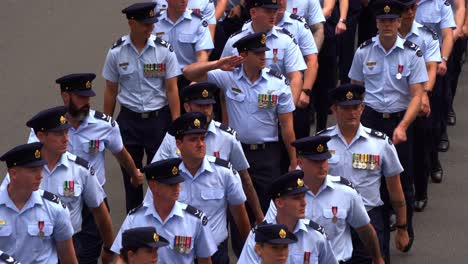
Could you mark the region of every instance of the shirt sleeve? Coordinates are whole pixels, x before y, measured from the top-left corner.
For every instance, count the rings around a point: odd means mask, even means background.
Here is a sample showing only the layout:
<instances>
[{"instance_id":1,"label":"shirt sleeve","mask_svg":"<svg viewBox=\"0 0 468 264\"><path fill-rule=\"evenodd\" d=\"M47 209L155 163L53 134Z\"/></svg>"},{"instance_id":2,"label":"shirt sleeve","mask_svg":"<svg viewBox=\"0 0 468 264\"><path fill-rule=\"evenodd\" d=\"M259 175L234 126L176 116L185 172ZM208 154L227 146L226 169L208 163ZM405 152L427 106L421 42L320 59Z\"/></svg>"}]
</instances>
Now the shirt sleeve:
<instances>
[{"instance_id":1,"label":"shirt sleeve","mask_svg":"<svg viewBox=\"0 0 468 264\"><path fill-rule=\"evenodd\" d=\"M118 233L115 238L111 248L111 252L112 251L118 255L120 255L120 250L122 247L122 233L126 230L130 228L130 216L127 216L124 221Z\"/></svg>"},{"instance_id":2,"label":"shirt sleeve","mask_svg":"<svg viewBox=\"0 0 468 264\"><path fill-rule=\"evenodd\" d=\"M199 232L197 232L195 244L196 246L196 251L195 253L197 257L206 258L211 256L217 251L217 247L214 241L214 239L209 224L205 225L204 225L200 224Z\"/></svg>"},{"instance_id":3,"label":"shirt sleeve","mask_svg":"<svg viewBox=\"0 0 468 264\"><path fill-rule=\"evenodd\" d=\"M399 160L397 152L395 146L388 143L387 145L386 143L384 149L383 147L382 156L383 154L382 160L381 169L383 176L388 177L394 176L404 171L404 170Z\"/></svg>"},{"instance_id":4,"label":"shirt sleeve","mask_svg":"<svg viewBox=\"0 0 468 264\"><path fill-rule=\"evenodd\" d=\"M323 15L322 9L319 1L313 0L309 0L308 3L308 12L306 16L307 21L309 25L313 25L319 23L325 22L325 18Z\"/></svg>"},{"instance_id":5,"label":"shirt sleeve","mask_svg":"<svg viewBox=\"0 0 468 264\"><path fill-rule=\"evenodd\" d=\"M427 81L428 79L427 71L424 59L422 56L420 58L417 54L417 53L422 51L418 50L419 51L415 52L413 58L411 62L411 71L408 83L411 85L411 84L422 83Z\"/></svg>"},{"instance_id":6,"label":"shirt sleeve","mask_svg":"<svg viewBox=\"0 0 468 264\"><path fill-rule=\"evenodd\" d=\"M283 83L283 87L285 85L284 92L279 95L277 110L279 114L289 113L294 111L295 107L292 96L291 90L290 86Z\"/></svg>"},{"instance_id":7,"label":"shirt sleeve","mask_svg":"<svg viewBox=\"0 0 468 264\"><path fill-rule=\"evenodd\" d=\"M274 200L270 200L270 205L266 214L264 220L270 223L276 218L277 213L277 209L273 201Z\"/></svg>"},{"instance_id":8,"label":"shirt sleeve","mask_svg":"<svg viewBox=\"0 0 468 264\"><path fill-rule=\"evenodd\" d=\"M301 52L298 45L295 42L293 38L290 38L290 42L287 47L285 51L285 56L284 61L286 74L297 71L301 71L307 69L307 65L306 65Z\"/></svg>"},{"instance_id":9,"label":"shirt sleeve","mask_svg":"<svg viewBox=\"0 0 468 264\"><path fill-rule=\"evenodd\" d=\"M318 53L318 50L314 39L311 31L306 23L299 23L299 27L298 34L296 37L298 41L298 44L300 48L302 55L305 56Z\"/></svg>"},{"instance_id":10,"label":"shirt sleeve","mask_svg":"<svg viewBox=\"0 0 468 264\"><path fill-rule=\"evenodd\" d=\"M426 49L423 51L425 62L441 62L441 57L439 40L438 39L434 40L431 35L431 37L428 37L428 38L425 44Z\"/></svg>"},{"instance_id":11,"label":"shirt sleeve","mask_svg":"<svg viewBox=\"0 0 468 264\"><path fill-rule=\"evenodd\" d=\"M6 190L8 185L10 182L10 178L8 173L7 173L3 180L1 185L0 186L0 191Z\"/></svg>"},{"instance_id":12,"label":"shirt sleeve","mask_svg":"<svg viewBox=\"0 0 468 264\"><path fill-rule=\"evenodd\" d=\"M179 157L176 153L177 147L174 148L175 144L176 144L175 139L173 136L168 133L167 132L159 148L151 161L152 163L161 160L163 160L171 158L175 158Z\"/></svg>"},{"instance_id":13,"label":"shirt sleeve","mask_svg":"<svg viewBox=\"0 0 468 264\"><path fill-rule=\"evenodd\" d=\"M445 3L448 3L448 0L445 0L444 3L443 5L442 3L441 14L440 29L451 28L455 29L456 28L456 24L454 18L453 12L450 4L446 5Z\"/></svg>"},{"instance_id":14,"label":"shirt sleeve","mask_svg":"<svg viewBox=\"0 0 468 264\"><path fill-rule=\"evenodd\" d=\"M330 240L328 240L324 235L324 239L322 242L320 246L321 249L318 255L319 260L318 262L322 264L337 264L338 262L335 256L331 246Z\"/></svg>"},{"instance_id":15,"label":"shirt sleeve","mask_svg":"<svg viewBox=\"0 0 468 264\"><path fill-rule=\"evenodd\" d=\"M370 219L368 215L364 205L362 199L358 193L354 190L353 189L351 193L350 191L350 212L348 213L347 220L351 227L356 228L354 229L359 228L370 223Z\"/></svg>"},{"instance_id":16,"label":"shirt sleeve","mask_svg":"<svg viewBox=\"0 0 468 264\"><path fill-rule=\"evenodd\" d=\"M30 132L27 143L32 143L39 142L39 140L36 135L33 128L32 129L31 127Z\"/></svg>"},{"instance_id":17,"label":"shirt sleeve","mask_svg":"<svg viewBox=\"0 0 468 264\"><path fill-rule=\"evenodd\" d=\"M90 174L89 169L85 175L86 179L84 189L82 193L84 200L86 204L89 208L96 208L100 206L106 196L104 191L101 185L100 185L96 176Z\"/></svg>"},{"instance_id":18,"label":"shirt sleeve","mask_svg":"<svg viewBox=\"0 0 468 264\"><path fill-rule=\"evenodd\" d=\"M361 49L359 47L354 56L351 67L349 71L348 76L351 80L362 81L364 81L363 65L361 56L362 54L363 53L359 50Z\"/></svg>"},{"instance_id":19,"label":"shirt sleeve","mask_svg":"<svg viewBox=\"0 0 468 264\"><path fill-rule=\"evenodd\" d=\"M238 40L236 39L238 38L230 37L227 41L225 45L222 53L220 57L227 57L235 55L238 55L238 52L236 48L235 48L231 46L235 43L234 39Z\"/></svg>"},{"instance_id":20,"label":"shirt sleeve","mask_svg":"<svg viewBox=\"0 0 468 264\"><path fill-rule=\"evenodd\" d=\"M207 74L207 81L217 85L219 88L225 91L226 87L229 87L229 85L226 81L230 79L229 76L229 74L233 74L232 73L221 71L223 70L218 69L217 70L209 71Z\"/></svg>"},{"instance_id":21,"label":"shirt sleeve","mask_svg":"<svg viewBox=\"0 0 468 264\"><path fill-rule=\"evenodd\" d=\"M64 241L72 238L73 234L73 229L68 209L62 208L61 206L57 206L59 207L57 212L55 216L55 223L54 227L53 236L56 241Z\"/></svg>"},{"instance_id":22,"label":"shirt sleeve","mask_svg":"<svg viewBox=\"0 0 468 264\"><path fill-rule=\"evenodd\" d=\"M215 8L213 1L206 1L208 2L205 8L202 13L203 18L211 25L216 25Z\"/></svg>"},{"instance_id":23,"label":"shirt sleeve","mask_svg":"<svg viewBox=\"0 0 468 264\"><path fill-rule=\"evenodd\" d=\"M113 121L115 125L109 129L108 134L106 138L106 148L110 150L113 154L116 154L122 151L123 147L124 147L122 138L120 132L118 123L115 120Z\"/></svg>"},{"instance_id":24,"label":"shirt sleeve","mask_svg":"<svg viewBox=\"0 0 468 264\"><path fill-rule=\"evenodd\" d=\"M210 32L207 27L202 24L204 23L208 23L204 20L203 19L199 26L199 29L197 35L201 37L198 40L195 44L195 51L210 50L212 50L214 47Z\"/></svg>"},{"instance_id":25,"label":"shirt sleeve","mask_svg":"<svg viewBox=\"0 0 468 264\"><path fill-rule=\"evenodd\" d=\"M232 164L234 169L238 171L247 170L250 166L246 158L241 145L240 141L239 141L234 138L231 141L231 146L232 146L230 154L229 160Z\"/></svg>"},{"instance_id":26,"label":"shirt sleeve","mask_svg":"<svg viewBox=\"0 0 468 264\"><path fill-rule=\"evenodd\" d=\"M228 169L226 173L225 178L227 182L227 199L229 203L229 205L237 205L242 204L246 201L246 197L243 190L240 177L238 173L238 172Z\"/></svg>"},{"instance_id":27,"label":"shirt sleeve","mask_svg":"<svg viewBox=\"0 0 468 264\"><path fill-rule=\"evenodd\" d=\"M119 75L117 67L115 55L112 51L113 50L109 50L109 51L106 58L102 73L103 78L114 83L118 83L119 77Z\"/></svg>"},{"instance_id":28,"label":"shirt sleeve","mask_svg":"<svg viewBox=\"0 0 468 264\"><path fill-rule=\"evenodd\" d=\"M255 236L252 231L251 231L245 243L238 261L238 263L251 263L255 264L256 263L261 263L261 257L256 253L254 248L255 246Z\"/></svg>"},{"instance_id":29,"label":"shirt sleeve","mask_svg":"<svg viewBox=\"0 0 468 264\"><path fill-rule=\"evenodd\" d=\"M166 79L170 79L171 78L176 77L182 74L181 69L178 62L176 55L174 51L171 51L172 48L168 48L167 50L166 63Z\"/></svg>"}]
</instances>

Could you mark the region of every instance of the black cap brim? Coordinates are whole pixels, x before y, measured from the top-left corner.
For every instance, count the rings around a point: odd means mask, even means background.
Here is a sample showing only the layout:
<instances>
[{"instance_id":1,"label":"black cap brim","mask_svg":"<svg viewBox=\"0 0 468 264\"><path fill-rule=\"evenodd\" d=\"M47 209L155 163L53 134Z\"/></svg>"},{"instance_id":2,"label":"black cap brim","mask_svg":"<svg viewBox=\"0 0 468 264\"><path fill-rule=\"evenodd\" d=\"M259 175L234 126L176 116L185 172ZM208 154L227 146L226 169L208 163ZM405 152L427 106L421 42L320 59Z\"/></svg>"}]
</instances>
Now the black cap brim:
<instances>
[{"instance_id":1,"label":"black cap brim","mask_svg":"<svg viewBox=\"0 0 468 264\"><path fill-rule=\"evenodd\" d=\"M348 100L346 101L336 102L337 105L343 106L347 106L358 105L362 103L362 101L360 100Z\"/></svg>"},{"instance_id":2,"label":"black cap brim","mask_svg":"<svg viewBox=\"0 0 468 264\"><path fill-rule=\"evenodd\" d=\"M267 47L258 47L260 48L249 49L248 51L259 52L263 52L268 51L271 49Z\"/></svg>"},{"instance_id":3,"label":"black cap brim","mask_svg":"<svg viewBox=\"0 0 468 264\"><path fill-rule=\"evenodd\" d=\"M212 99L198 99L194 100L187 101L189 102L201 105L206 105L215 104L216 102L216 100Z\"/></svg>"},{"instance_id":4,"label":"black cap brim","mask_svg":"<svg viewBox=\"0 0 468 264\"><path fill-rule=\"evenodd\" d=\"M285 239L277 238L279 239L274 239L270 240L267 242L265 243L272 244L291 244L297 242L297 240L295 240L288 238L283 238Z\"/></svg>"},{"instance_id":5,"label":"black cap brim","mask_svg":"<svg viewBox=\"0 0 468 264\"><path fill-rule=\"evenodd\" d=\"M304 185L305 186L300 187L288 192L282 194L281 196L289 195L293 195L307 192L309 189L308 187Z\"/></svg>"},{"instance_id":6,"label":"black cap brim","mask_svg":"<svg viewBox=\"0 0 468 264\"><path fill-rule=\"evenodd\" d=\"M25 164L18 165L18 167L33 168L37 167L41 167L46 164L47 164L47 161L42 159L41 160L37 160L32 162L29 162Z\"/></svg>"},{"instance_id":7,"label":"black cap brim","mask_svg":"<svg viewBox=\"0 0 468 264\"><path fill-rule=\"evenodd\" d=\"M202 128L198 129L194 129L190 130L184 132L183 135L198 134L204 134L208 131L205 129L201 129Z\"/></svg>"},{"instance_id":8,"label":"black cap brim","mask_svg":"<svg viewBox=\"0 0 468 264\"><path fill-rule=\"evenodd\" d=\"M302 156L310 160L316 160L316 161L329 159L331 158L331 154L328 152L323 152L325 153L317 154L300 154L300 156Z\"/></svg>"},{"instance_id":9,"label":"black cap brim","mask_svg":"<svg viewBox=\"0 0 468 264\"><path fill-rule=\"evenodd\" d=\"M171 185L180 183L185 181L185 178L183 176L179 175L175 176L173 176L166 178L153 179L156 181L165 184L167 184Z\"/></svg>"},{"instance_id":10,"label":"black cap brim","mask_svg":"<svg viewBox=\"0 0 468 264\"><path fill-rule=\"evenodd\" d=\"M280 5L274 4L268 4L264 5L258 7L264 8L271 9L280 9Z\"/></svg>"},{"instance_id":11,"label":"black cap brim","mask_svg":"<svg viewBox=\"0 0 468 264\"><path fill-rule=\"evenodd\" d=\"M380 14L382 15L377 15L376 18L379 19L393 19L400 18L400 15L394 14Z\"/></svg>"},{"instance_id":12,"label":"black cap brim","mask_svg":"<svg viewBox=\"0 0 468 264\"><path fill-rule=\"evenodd\" d=\"M94 97L96 95L94 91L90 89L86 90L73 90L72 92L77 95L85 97Z\"/></svg>"},{"instance_id":13,"label":"black cap brim","mask_svg":"<svg viewBox=\"0 0 468 264\"><path fill-rule=\"evenodd\" d=\"M399 1L400 4L406 7L408 7L416 3L417 1L418 0L414 0L407 2L403 2Z\"/></svg>"},{"instance_id":14,"label":"black cap brim","mask_svg":"<svg viewBox=\"0 0 468 264\"><path fill-rule=\"evenodd\" d=\"M70 123L66 123L68 124L60 125L60 126L45 130L51 132L62 131L66 129L69 129L72 125Z\"/></svg>"},{"instance_id":15,"label":"black cap brim","mask_svg":"<svg viewBox=\"0 0 468 264\"><path fill-rule=\"evenodd\" d=\"M156 16L149 18L147 18L142 20L138 20L138 22L145 24L153 24L157 22L158 20Z\"/></svg>"}]
</instances>

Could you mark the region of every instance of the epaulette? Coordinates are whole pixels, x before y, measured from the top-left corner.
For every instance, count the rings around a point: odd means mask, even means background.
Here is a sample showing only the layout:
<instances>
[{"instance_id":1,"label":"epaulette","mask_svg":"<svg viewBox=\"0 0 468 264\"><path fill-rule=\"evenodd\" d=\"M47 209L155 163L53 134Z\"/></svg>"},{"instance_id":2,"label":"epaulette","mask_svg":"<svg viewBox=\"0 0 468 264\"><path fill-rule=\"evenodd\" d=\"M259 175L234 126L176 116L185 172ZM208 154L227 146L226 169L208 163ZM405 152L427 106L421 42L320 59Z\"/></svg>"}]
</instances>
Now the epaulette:
<instances>
[{"instance_id":1,"label":"epaulette","mask_svg":"<svg viewBox=\"0 0 468 264\"><path fill-rule=\"evenodd\" d=\"M333 182L341 184L349 187L353 189L355 189L354 185L349 180L345 178L340 176L336 176L336 178L332 179Z\"/></svg>"},{"instance_id":2,"label":"epaulette","mask_svg":"<svg viewBox=\"0 0 468 264\"><path fill-rule=\"evenodd\" d=\"M66 205L62 202L58 196L50 192L44 190L43 193L42 197L47 200L51 201L60 205L65 209L66 207Z\"/></svg>"},{"instance_id":3,"label":"epaulette","mask_svg":"<svg viewBox=\"0 0 468 264\"><path fill-rule=\"evenodd\" d=\"M194 12L192 10L191 14L196 17L200 19L203 19L203 17L200 13Z\"/></svg>"},{"instance_id":4,"label":"epaulette","mask_svg":"<svg viewBox=\"0 0 468 264\"><path fill-rule=\"evenodd\" d=\"M76 156L75 160L73 161L77 164L84 167L90 171L91 176L93 176L95 175L95 171L93 167L90 165L89 161L86 160L80 157Z\"/></svg>"},{"instance_id":5,"label":"epaulette","mask_svg":"<svg viewBox=\"0 0 468 264\"><path fill-rule=\"evenodd\" d=\"M229 161L219 158L216 157L215 161L213 162L217 165L230 169L232 169L232 165Z\"/></svg>"},{"instance_id":6,"label":"epaulette","mask_svg":"<svg viewBox=\"0 0 468 264\"><path fill-rule=\"evenodd\" d=\"M426 25L423 25L421 28L425 30L431 34L433 39L434 40L438 40L439 38L437 32L431 28Z\"/></svg>"},{"instance_id":7,"label":"epaulette","mask_svg":"<svg viewBox=\"0 0 468 264\"><path fill-rule=\"evenodd\" d=\"M215 121L215 126L219 128L223 131L235 136L236 135L236 131L227 125L222 123L216 122Z\"/></svg>"},{"instance_id":8,"label":"epaulette","mask_svg":"<svg viewBox=\"0 0 468 264\"><path fill-rule=\"evenodd\" d=\"M370 134L372 136L382 139L386 139L386 134L377 130L372 129L368 129L370 130L367 130L368 134Z\"/></svg>"},{"instance_id":9,"label":"epaulette","mask_svg":"<svg viewBox=\"0 0 468 264\"><path fill-rule=\"evenodd\" d=\"M322 226L319 224L309 219L308 218L309 222L308 226L322 234L326 236L325 230L324 230L323 226Z\"/></svg>"},{"instance_id":10,"label":"epaulette","mask_svg":"<svg viewBox=\"0 0 468 264\"><path fill-rule=\"evenodd\" d=\"M190 205L187 205L187 207L185 209L188 213L198 218L203 222L201 223L205 226L208 222L208 219L201 210L198 209Z\"/></svg>"},{"instance_id":11,"label":"epaulette","mask_svg":"<svg viewBox=\"0 0 468 264\"><path fill-rule=\"evenodd\" d=\"M171 44L168 42L158 37L157 37L154 39L154 43L165 47L169 49L172 53L173 52L173 48Z\"/></svg>"},{"instance_id":12,"label":"epaulette","mask_svg":"<svg viewBox=\"0 0 468 264\"><path fill-rule=\"evenodd\" d=\"M359 48L361 49L367 46L368 46L374 42L374 40L372 39L370 39L366 41L361 44Z\"/></svg>"},{"instance_id":13,"label":"epaulette","mask_svg":"<svg viewBox=\"0 0 468 264\"><path fill-rule=\"evenodd\" d=\"M97 111L95 111L94 117L97 119L105 121L111 124L113 128L115 126L115 122L116 121L112 120L112 117L101 112Z\"/></svg>"},{"instance_id":14,"label":"epaulette","mask_svg":"<svg viewBox=\"0 0 468 264\"><path fill-rule=\"evenodd\" d=\"M142 209L143 204L141 204L136 207L132 209L128 212L128 215L131 215L138 211L141 207Z\"/></svg>"},{"instance_id":15,"label":"epaulette","mask_svg":"<svg viewBox=\"0 0 468 264\"><path fill-rule=\"evenodd\" d=\"M269 69L268 74L269 74L279 79L283 79L284 75L279 72L276 71L272 69Z\"/></svg>"},{"instance_id":16,"label":"epaulette","mask_svg":"<svg viewBox=\"0 0 468 264\"><path fill-rule=\"evenodd\" d=\"M281 32L285 33L287 35L292 38L294 43L297 44L297 41L293 34L286 29L287 28L282 28Z\"/></svg>"},{"instance_id":17,"label":"epaulette","mask_svg":"<svg viewBox=\"0 0 468 264\"><path fill-rule=\"evenodd\" d=\"M1 260L6 263L19 264L21 263L17 261L11 256L2 251L0 251L0 260Z\"/></svg>"},{"instance_id":18,"label":"epaulette","mask_svg":"<svg viewBox=\"0 0 468 264\"><path fill-rule=\"evenodd\" d=\"M326 128L320 131L315 134L316 136L319 135L323 134L324 133L333 129L334 129L334 126L331 127L327 128Z\"/></svg>"},{"instance_id":19,"label":"epaulette","mask_svg":"<svg viewBox=\"0 0 468 264\"><path fill-rule=\"evenodd\" d=\"M233 33L230 37L231 38L241 33L247 29L243 29L242 31L242 29L238 31Z\"/></svg>"},{"instance_id":20,"label":"epaulette","mask_svg":"<svg viewBox=\"0 0 468 264\"><path fill-rule=\"evenodd\" d=\"M110 48L113 49L122 45L125 41L124 37L123 36L121 37L115 42L114 43L112 47Z\"/></svg>"},{"instance_id":21,"label":"epaulette","mask_svg":"<svg viewBox=\"0 0 468 264\"><path fill-rule=\"evenodd\" d=\"M408 40L407 39L404 43L404 46L412 50L416 51L416 55L419 57L422 57L422 52L419 48L419 46L412 42Z\"/></svg>"},{"instance_id":22,"label":"epaulette","mask_svg":"<svg viewBox=\"0 0 468 264\"><path fill-rule=\"evenodd\" d=\"M291 14L290 17L292 19L300 21L305 23L305 18L302 16L300 16L296 14Z\"/></svg>"},{"instance_id":23,"label":"epaulette","mask_svg":"<svg viewBox=\"0 0 468 264\"><path fill-rule=\"evenodd\" d=\"M451 5L449 1L447 0L444 2L444 5L449 6Z\"/></svg>"}]
</instances>

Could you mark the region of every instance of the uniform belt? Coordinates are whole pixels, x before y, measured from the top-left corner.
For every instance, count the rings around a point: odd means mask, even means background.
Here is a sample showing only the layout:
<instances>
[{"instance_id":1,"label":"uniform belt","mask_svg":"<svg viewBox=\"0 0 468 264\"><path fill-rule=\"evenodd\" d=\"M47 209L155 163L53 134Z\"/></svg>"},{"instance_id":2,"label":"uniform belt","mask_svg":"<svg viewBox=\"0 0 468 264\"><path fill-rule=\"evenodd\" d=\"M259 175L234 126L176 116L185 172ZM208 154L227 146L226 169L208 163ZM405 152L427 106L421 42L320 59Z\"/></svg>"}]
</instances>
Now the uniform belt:
<instances>
[{"instance_id":1,"label":"uniform belt","mask_svg":"<svg viewBox=\"0 0 468 264\"><path fill-rule=\"evenodd\" d=\"M268 148L268 147L278 143L279 142L264 142L266 143L254 144L246 144L242 143L242 146L244 150L252 150L250 151L264 150Z\"/></svg>"},{"instance_id":2,"label":"uniform belt","mask_svg":"<svg viewBox=\"0 0 468 264\"><path fill-rule=\"evenodd\" d=\"M123 106L121 106L121 112L127 114L125 115L130 115L136 118L145 119L153 118L154 117L158 117L162 111L166 110L168 107L169 106L165 106L157 110L146 112L138 113L140 112L135 112Z\"/></svg>"},{"instance_id":3,"label":"uniform belt","mask_svg":"<svg viewBox=\"0 0 468 264\"><path fill-rule=\"evenodd\" d=\"M379 112L368 106L366 106L367 111L368 111L373 115L383 119L402 119L406 112L406 110L400 111L401 112L387 113L383 113Z\"/></svg>"}]
</instances>

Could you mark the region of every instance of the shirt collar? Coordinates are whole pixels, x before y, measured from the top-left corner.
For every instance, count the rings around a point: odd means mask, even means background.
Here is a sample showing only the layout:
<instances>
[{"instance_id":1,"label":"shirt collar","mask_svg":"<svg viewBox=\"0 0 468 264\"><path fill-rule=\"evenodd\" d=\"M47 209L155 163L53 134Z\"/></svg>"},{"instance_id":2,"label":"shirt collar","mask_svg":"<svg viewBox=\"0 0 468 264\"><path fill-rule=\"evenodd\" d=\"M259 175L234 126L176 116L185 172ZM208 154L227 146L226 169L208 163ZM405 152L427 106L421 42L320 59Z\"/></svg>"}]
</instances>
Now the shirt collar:
<instances>
[{"instance_id":1,"label":"shirt collar","mask_svg":"<svg viewBox=\"0 0 468 264\"><path fill-rule=\"evenodd\" d=\"M420 36L419 29L419 27L422 27L422 25L418 23L415 21L414 21L411 27L410 32L408 32L408 33L404 39L408 39L410 36L414 34L416 36ZM398 35L401 38L403 38L399 32Z\"/></svg>"},{"instance_id":2,"label":"shirt collar","mask_svg":"<svg viewBox=\"0 0 468 264\"><path fill-rule=\"evenodd\" d=\"M267 38L271 36L272 35L276 37L278 37L278 31L282 29L281 28L277 26L273 26L273 27L270 31L266 32L266 36ZM246 28L250 33L256 33L253 28L252 23L253 22L249 22L249 23Z\"/></svg>"},{"instance_id":3,"label":"shirt collar","mask_svg":"<svg viewBox=\"0 0 468 264\"><path fill-rule=\"evenodd\" d=\"M207 158L207 156L206 155L203 159L201 166L193 177L192 176L190 172L185 166L184 162L182 162L179 166L179 170L188 177L190 178L194 178L199 175L203 173L204 171L213 172L214 170L211 165Z\"/></svg>"},{"instance_id":4,"label":"shirt collar","mask_svg":"<svg viewBox=\"0 0 468 264\"><path fill-rule=\"evenodd\" d=\"M286 11L285 10L282 20L278 23L277 24L278 27L283 27L283 25L288 24L293 24L292 18L290 17L291 15L291 13Z\"/></svg>"},{"instance_id":5,"label":"shirt collar","mask_svg":"<svg viewBox=\"0 0 468 264\"><path fill-rule=\"evenodd\" d=\"M176 22L174 24L167 16L167 10L163 12L162 11L159 17L159 20L165 20L170 23L174 25L178 24L181 20L187 19L191 20L192 18L191 12L188 8L183 14L182 16L178 18Z\"/></svg>"},{"instance_id":6,"label":"shirt collar","mask_svg":"<svg viewBox=\"0 0 468 264\"><path fill-rule=\"evenodd\" d=\"M216 130L215 121L213 120L212 119L208 126L207 132L214 133L212 134L217 134Z\"/></svg>"},{"instance_id":7,"label":"shirt collar","mask_svg":"<svg viewBox=\"0 0 468 264\"><path fill-rule=\"evenodd\" d=\"M161 219L154 206L154 202L152 196L150 197L152 198L145 198L143 202L143 206L146 208L145 215L145 216L150 215L157 219L162 223L164 222ZM165 222L166 222L171 218L174 216L184 217L183 213L184 205L177 201L176 201L174 205Z\"/></svg>"},{"instance_id":8,"label":"shirt collar","mask_svg":"<svg viewBox=\"0 0 468 264\"><path fill-rule=\"evenodd\" d=\"M298 220L294 228L294 229L293 233L296 234L301 231L308 232L306 221L306 219L298 219ZM277 224L277 220L275 216L274 218L271 222L271 224Z\"/></svg>"},{"instance_id":9,"label":"shirt collar","mask_svg":"<svg viewBox=\"0 0 468 264\"><path fill-rule=\"evenodd\" d=\"M241 66L237 68L237 80L239 80L243 78L248 81L250 82L250 81L245 74L243 67L243 65L241 65ZM264 67L262 70L260 77L260 78L267 79L266 75L269 70L268 68ZM258 81L257 79L256 83Z\"/></svg>"},{"instance_id":10,"label":"shirt collar","mask_svg":"<svg viewBox=\"0 0 468 264\"><path fill-rule=\"evenodd\" d=\"M403 39L398 35L396 41L394 45L390 50L389 52L386 52L386 54L389 54L396 48L404 49L404 44L405 40ZM386 51L385 50L381 44L378 35L372 38L374 41L374 42L373 46L376 47L376 46L380 48L384 51Z\"/></svg>"},{"instance_id":11,"label":"shirt collar","mask_svg":"<svg viewBox=\"0 0 468 264\"><path fill-rule=\"evenodd\" d=\"M30 197L23 208L22 207L21 211L27 210L25 209L31 208L36 204L42 205L43 203L42 197L43 191L44 190L40 190L32 192ZM16 206L11 199L8 193L7 188L4 189L4 190L0 192L0 204L3 204L12 209L16 211L18 210Z\"/></svg>"}]
</instances>

